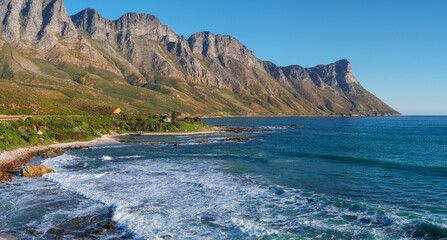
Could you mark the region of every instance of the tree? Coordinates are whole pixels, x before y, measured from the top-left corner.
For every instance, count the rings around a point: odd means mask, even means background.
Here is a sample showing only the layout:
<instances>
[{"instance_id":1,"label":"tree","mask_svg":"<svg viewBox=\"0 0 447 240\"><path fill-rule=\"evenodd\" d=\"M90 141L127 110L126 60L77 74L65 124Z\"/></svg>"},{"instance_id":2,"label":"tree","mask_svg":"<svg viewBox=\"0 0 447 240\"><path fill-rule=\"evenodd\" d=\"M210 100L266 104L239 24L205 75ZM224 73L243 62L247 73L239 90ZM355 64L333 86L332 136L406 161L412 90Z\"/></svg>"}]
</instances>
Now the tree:
<instances>
[{"instance_id":1,"label":"tree","mask_svg":"<svg viewBox=\"0 0 447 240\"><path fill-rule=\"evenodd\" d=\"M171 113L171 119L173 122L177 122L176 121L179 117L181 114L182 113L178 112L175 111Z\"/></svg>"}]
</instances>

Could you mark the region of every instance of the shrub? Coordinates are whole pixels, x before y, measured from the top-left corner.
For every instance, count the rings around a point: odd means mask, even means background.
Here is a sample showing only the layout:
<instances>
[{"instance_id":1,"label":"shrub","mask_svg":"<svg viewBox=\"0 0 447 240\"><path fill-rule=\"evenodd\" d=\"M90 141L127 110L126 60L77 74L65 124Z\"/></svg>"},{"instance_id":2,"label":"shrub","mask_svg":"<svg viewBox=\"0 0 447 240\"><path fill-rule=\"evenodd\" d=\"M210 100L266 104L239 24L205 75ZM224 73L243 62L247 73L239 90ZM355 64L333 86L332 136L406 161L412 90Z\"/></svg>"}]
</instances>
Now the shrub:
<instances>
[{"instance_id":1,"label":"shrub","mask_svg":"<svg viewBox=\"0 0 447 240\"><path fill-rule=\"evenodd\" d=\"M95 116L73 116L30 118L25 119L27 120L0 121L0 149L11 149L19 147L40 144L48 144L57 141L84 140L96 137L100 137L101 133L118 132L120 133L146 131L146 132L161 131L186 130L191 131L195 130L193 122L200 121L202 119L192 118L185 118L185 122L164 122L157 115L151 116L140 115L136 116L128 115L101 116L99 115ZM39 130L44 134L42 136L36 135Z\"/></svg>"}]
</instances>

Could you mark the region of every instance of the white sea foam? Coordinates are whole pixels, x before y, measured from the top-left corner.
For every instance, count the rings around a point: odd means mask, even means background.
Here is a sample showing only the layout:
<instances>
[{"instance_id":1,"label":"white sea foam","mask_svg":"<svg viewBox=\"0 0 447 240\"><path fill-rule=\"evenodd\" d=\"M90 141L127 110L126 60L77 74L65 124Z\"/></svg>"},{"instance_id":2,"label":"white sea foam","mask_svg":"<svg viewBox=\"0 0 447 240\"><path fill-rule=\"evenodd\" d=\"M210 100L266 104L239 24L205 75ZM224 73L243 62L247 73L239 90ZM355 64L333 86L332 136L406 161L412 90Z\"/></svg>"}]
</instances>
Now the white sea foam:
<instances>
[{"instance_id":1,"label":"white sea foam","mask_svg":"<svg viewBox=\"0 0 447 240\"><path fill-rule=\"evenodd\" d=\"M117 157L117 159L126 159L141 158L145 156L140 155L132 155L130 156L125 156Z\"/></svg>"},{"instance_id":2,"label":"white sea foam","mask_svg":"<svg viewBox=\"0 0 447 240\"><path fill-rule=\"evenodd\" d=\"M117 145L109 145L99 146L95 146L95 149L110 149L125 148L131 147L133 145L127 144L121 144Z\"/></svg>"},{"instance_id":3,"label":"white sea foam","mask_svg":"<svg viewBox=\"0 0 447 240\"><path fill-rule=\"evenodd\" d=\"M109 161L113 160L113 157L109 156L102 156L100 159L103 161Z\"/></svg>"},{"instance_id":4,"label":"white sea foam","mask_svg":"<svg viewBox=\"0 0 447 240\"><path fill-rule=\"evenodd\" d=\"M264 194L269 189L262 189L258 187L244 186L230 176L216 171L196 162L184 164L164 162L159 160L149 163L141 161L125 167L135 174L117 173L111 174L60 172L45 177L57 183L62 187L75 192L83 196L103 203L107 206L113 206L115 210L114 219L120 224L128 228L139 237L153 239L169 234L181 239L208 239L223 236L230 237L222 228L235 227L250 235L275 233L274 229L255 227L250 223L246 227L244 222L232 222L233 213L247 212L239 205L247 198L253 198L260 194ZM214 229L205 224L199 224L198 220L214 222L218 227ZM198 231L204 238L196 238ZM164 170L164 174L160 174L160 169ZM48 164L52 160L47 160Z\"/></svg>"},{"instance_id":5,"label":"white sea foam","mask_svg":"<svg viewBox=\"0 0 447 240\"><path fill-rule=\"evenodd\" d=\"M261 237L275 234L275 235L279 234L279 231L275 230L268 229L264 227L257 224L256 222L239 218L232 218L231 220L233 224L239 228L242 231L248 234L249 236L253 237L261 238Z\"/></svg>"},{"instance_id":6,"label":"white sea foam","mask_svg":"<svg viewBox=\"0 0 447 240\"><path fill-rule=\"evenodd\" d=\"M268 237L288 239L290 230L302 228L316 231L347 232L360 238L366 230L378 237L386 235L383 228L374 228L373 222L380 225L380 221L400 222L401 217L391 214L384 214L372 207L364 206L358 209L349 202L294 189L283 188L284 191L278 191L279 186L270 186L257 183L256 176L243 175L237 176L216 170L210 162L204 162L190 153L192 159L166 158L145 160L141 158L137 159L130 164L126 162L118 162L114 164L105 164L99 169L88 169L82 172L68 171L64 168L70 162L59 158L45 160L45 164L58 169L57 173L44 176L62 187L89 199L97 201L114 208L114 220L140 238L151 239L159 239L165 235L171 235L178 239L247 239ZM76 161L75 157L65 155L72 161ZM304 240L306 236L293 235ZM94 161L94 159L81 158L85 161ZM218 164L219 160L212 163Z\"/></svg>"},{"instance_id":7,"label":"white sea foam","mask_svg":"<svg viewBox=\"0 0 447 240\"><path fill-rule=\"evenodd\" d=\"M55 219L61 219L62 216L67 219L81 216L85 216L100 211L107 211L106 207L103 205L84 198L71 197L68 192L64 191L50 183L41 179L36 179L16 178L13 182L21 184L10 188L0 190L0 228L3 233L9 231L2 223L14 224L19 223L21 229L32 228L40 232L45 232L54 226ZM24 233L20 233L19 239L31 239L29 234Z\"/></svg>"}]
</instances>

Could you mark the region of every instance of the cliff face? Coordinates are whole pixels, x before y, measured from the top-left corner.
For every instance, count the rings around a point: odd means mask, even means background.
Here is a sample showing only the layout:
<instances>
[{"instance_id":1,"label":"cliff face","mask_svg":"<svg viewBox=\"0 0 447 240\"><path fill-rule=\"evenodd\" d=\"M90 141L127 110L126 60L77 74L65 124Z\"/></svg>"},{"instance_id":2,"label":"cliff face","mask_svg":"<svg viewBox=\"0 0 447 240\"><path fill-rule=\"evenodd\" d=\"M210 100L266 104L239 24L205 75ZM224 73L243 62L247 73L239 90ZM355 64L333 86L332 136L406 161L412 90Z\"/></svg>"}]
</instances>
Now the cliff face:
<instances>
[{"instance_id":1,"label":"cliff face","mask_svg":"<svg viewBox=\"0 0 447 240\"><path fill-rule=\"evenodd\" d=\"M134 111L144 111L151 110L149 99L164 99L169 103L157 102L159 109L186 111L207 114L277 114L320 115L352 114L367 115L392 115L398 113L365 90L353 75L350 63L346 60L341 60L331 64L307 68L296 65L284 67L277 66L273 63L260 60L245 46L232 36L215 35L209 32L202 32L194 34L187 39L177 34L168 26L162 24L157 17L147 14L129 13L114 21L103 18L95 9L86 9L70 17L62 0L0 0L1 39L0 44L5 55L2 62L12 73L11 81L24 81L17 76L27 74L52 79L52 83L57 85L59 81L72 81L96 93L113 97L120 104L125 104ZM57 76L48 70L48 63L58 70ZM130 91L119 91L120 87ZM40 64L36 64L36 59L40 60Z\"/></svg>"},{"instance_id":2,"label":"cliff face","mask_svg":"<svg viewBox=\"0 0 447 240\"><path fill-rule=\"evenodd\" d=\"M19 43L20 40L29 41L37 40L42 41L46 38L51 38L60 35L67 38L75 38L77 35L77 31L75 27L67 13L64 3L60 0L2 0L0 3L0 17L4 26L3 27L3 37L13 43Z\"/></svg>"}]
</instances>

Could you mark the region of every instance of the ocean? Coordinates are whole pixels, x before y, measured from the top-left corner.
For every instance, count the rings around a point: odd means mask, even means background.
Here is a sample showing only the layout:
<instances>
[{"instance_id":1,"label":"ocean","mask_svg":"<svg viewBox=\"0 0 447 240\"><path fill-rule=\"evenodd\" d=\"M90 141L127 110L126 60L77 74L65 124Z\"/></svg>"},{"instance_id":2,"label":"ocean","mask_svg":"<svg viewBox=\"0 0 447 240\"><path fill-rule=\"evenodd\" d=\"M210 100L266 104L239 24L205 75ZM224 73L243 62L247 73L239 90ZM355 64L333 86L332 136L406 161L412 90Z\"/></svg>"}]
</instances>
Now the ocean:
<instances>
[{"instance_id":1,"label":"ocean","mask_svg":"<svg viewBox=\"0 0 447 240\"><path fill-rule=\"evenodd\" d=\"M256 128L254 132L224 135L250 135L246 141L222 141L222 135L162 137L138 137L149 142L117 144L98 146L91 150L68 151L56 158L33 160L32 165L42 164L57 171L40 179L15 178L11 185L0 185L0 232L18 235L22 239L44 239L56 236L62 231L66 239L75 238L70 232L92 232L91 224L113 220L119 230L105 232L94 239L218 239L447 239L447 117L406 117L324 118L217 118L205 119L206 124ZM71 224L80 217L89 224ZM199 143L197 138L209 138L209 142ZM300 124L301 128L289 128L293 124ZM160 142L156 147L150 142Z\"/></svg>"}]
</instances>

